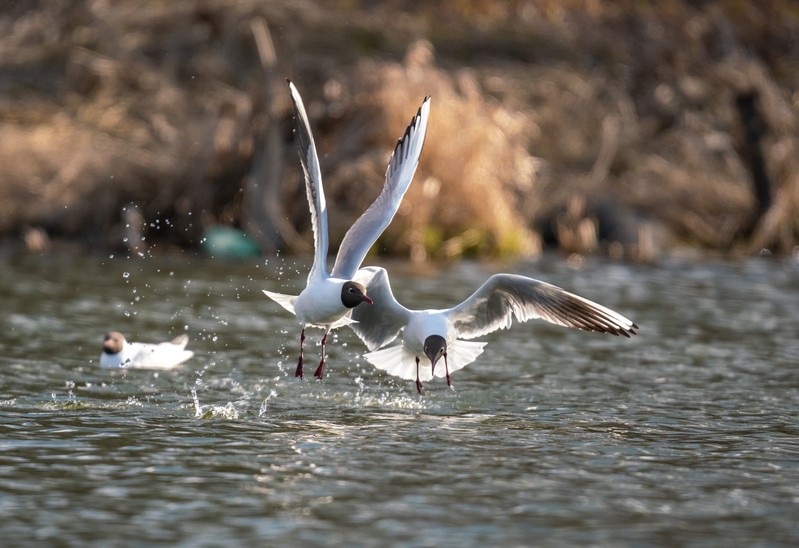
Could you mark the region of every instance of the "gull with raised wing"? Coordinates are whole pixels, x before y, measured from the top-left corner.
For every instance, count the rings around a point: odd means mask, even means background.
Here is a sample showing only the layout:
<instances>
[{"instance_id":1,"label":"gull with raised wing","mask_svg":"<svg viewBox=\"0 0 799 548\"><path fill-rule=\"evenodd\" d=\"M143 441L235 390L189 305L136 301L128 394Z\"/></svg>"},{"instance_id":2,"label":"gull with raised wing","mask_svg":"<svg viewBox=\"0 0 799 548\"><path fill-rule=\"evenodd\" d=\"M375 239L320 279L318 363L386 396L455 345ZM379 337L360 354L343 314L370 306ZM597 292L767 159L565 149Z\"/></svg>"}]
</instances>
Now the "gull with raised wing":
<instances>
[{"instance_id":1,"label":"gull with raised wing","mask_svg":"<svg viewBox=\"0 0 799 548\"><path fill-rule=\"evenodd\" d=\"M346 233L340 246L332 271L328 274L326 263L329 248L327 212L319 162L307 115L301 97L292 82L288 83L295 111L297 144L305 177L306 191L311 213L315 251L313 264L309 273L305 289L296 297L264 290L265 294L296 316L302 327L300 338L300 352L295 376L303 378L303 349L306 327L317 327L324 330L321 345L322 356L314 375L320 380L324 375L326 338L329 331L351 322L350 313L362 303L374 304L365 287L353 279L369 249L392 220L416 170L424 142L429 114L430 97L426 98L396 146L389 162L382 192Z\"/></svg>"},{"instance_id":2,"label":"gull with raised wing","mask_svg":"<svg viewBox=\"0 0 799 548\"><path fill-rule=\"evenodd\" d=\"M193 352L185 349L189 339L185 333L170 341L155 344L145 343L128 342L122 333L114 330L105 334L99 365L105 369L171 369L181 364L193 356Z\"/></svg>"},{"instance_id":3,"label":"gull with raised wing","mask_svg":"<svg viewBox=\"0 0 799 548\"><path fill-rule=\"evenodd\" d=\"M614 311L548 283L519 275L509 274L497 274L492 276L466 300L453 308L445 309L411 310L397 302L391 290L387 271L380 267L365 267L359 271L356 280L363 284L375 301L374 307L354 309L350 326L371 351L364 357L377 368L404 379L415 380L419 395L423 394L422 381L431 380L433 376L446 377L447 383L451 387L451 373L471 363L481 354L486 343L466 341L501 329L510 328L514 320L522 322L537 318L562 326L628 337L635 334L638 326L630 320ZM431 369L420 369L420 359L424 355L431 362ZM383 349L401 333L401 343ZM442 357L445 371L436 370L436 365Z\"/></svg>"}]
</instances>

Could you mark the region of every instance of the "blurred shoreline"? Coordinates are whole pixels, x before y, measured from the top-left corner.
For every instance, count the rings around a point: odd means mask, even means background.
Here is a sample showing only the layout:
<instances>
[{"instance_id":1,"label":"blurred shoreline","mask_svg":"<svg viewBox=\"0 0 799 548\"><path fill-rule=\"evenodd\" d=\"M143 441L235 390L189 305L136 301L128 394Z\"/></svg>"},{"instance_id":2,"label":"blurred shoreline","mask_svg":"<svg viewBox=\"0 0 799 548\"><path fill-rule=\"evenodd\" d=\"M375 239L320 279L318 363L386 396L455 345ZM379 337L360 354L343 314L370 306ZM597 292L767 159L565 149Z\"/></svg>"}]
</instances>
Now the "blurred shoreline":
<instances>
[{"instance_id":1,"label":"blurred shoreline","mask_svg":"<svg viewBox=\"0 0 799 548\"><path fill-rule=\"evenodd\" d=\"M0 31L0 257L29 253L215 254L208 244L228 226L243 236L224 231L225 241L243 255L306 254L312 240L284 78L292 78L305 98L322 165L333 247L380 190L391 149L425 95L433 95L429 132L418 172L395 220L378 242L379 254L420 262L472 258L526 258L551 248L565 255L604 255L613 259L649 262L687 249L699 256L797 256L799 236L799 7L787 0L764 3L714 2L445 1L433 4L228 0L174 3L153 0L144 2L3 3Z\"/></svg>"}]
</instances>

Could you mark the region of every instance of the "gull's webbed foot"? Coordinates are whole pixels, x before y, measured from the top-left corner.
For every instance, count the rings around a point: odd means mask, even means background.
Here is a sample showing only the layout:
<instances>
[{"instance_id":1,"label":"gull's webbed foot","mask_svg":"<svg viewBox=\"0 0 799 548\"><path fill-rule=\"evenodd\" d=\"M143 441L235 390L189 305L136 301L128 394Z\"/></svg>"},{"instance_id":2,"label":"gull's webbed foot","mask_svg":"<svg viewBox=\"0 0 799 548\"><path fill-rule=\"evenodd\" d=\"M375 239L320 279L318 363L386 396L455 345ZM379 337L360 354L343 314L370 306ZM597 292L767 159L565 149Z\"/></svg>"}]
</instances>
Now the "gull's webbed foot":
<instances>
[{"instance_id":1,"label":"gull's webbed foot","mask_svg":"<svg viewBox=\"0 0 799 548\"><path fill-rule=\"evenodd\" d=\"M324 356L323 356L314 374L314 375L318 380L322 380L323 379L326 362L325 361Z\"/></svg>"}]
</instances>

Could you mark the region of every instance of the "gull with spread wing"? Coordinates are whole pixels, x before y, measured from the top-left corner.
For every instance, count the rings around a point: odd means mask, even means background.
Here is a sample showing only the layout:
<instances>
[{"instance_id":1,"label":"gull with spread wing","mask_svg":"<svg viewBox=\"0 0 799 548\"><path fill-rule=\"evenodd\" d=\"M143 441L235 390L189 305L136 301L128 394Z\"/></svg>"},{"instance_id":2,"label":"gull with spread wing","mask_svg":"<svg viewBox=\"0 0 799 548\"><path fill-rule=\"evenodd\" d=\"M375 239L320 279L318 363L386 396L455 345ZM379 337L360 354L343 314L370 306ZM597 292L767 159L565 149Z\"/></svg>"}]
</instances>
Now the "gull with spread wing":
<instances>
[{"instance_id":1,"label":"gull with spread wing","mask_svg":"<svg viewBox=\"0 0 799 548\"><path fill-rule=\"evenodd\" d=\"M264 290L265 294L296 316L302 327L300 338L300 353L295 376L303 378L303 349L306 327L317 327L324 330L321 346L322 357L314 376L321 380L324 375L326 338L329 331L352 322L349 315L363 303L374 304L365 287L353 279L369 249L392 220L412 179L418 164L425 138L430 106L430 97L426 98L397 144L389 162L382 192L346 233L340 246L332 271L328 274L326 263L329 248L327 212L319 162L307 115L301 98L294 84L288 82L296 119L296 135L301 162L305 176L306 192L311 214L315 251L313 264L309 273L305 289L296 297Z\"/></svg>"},{"instance_id":2,"label":"gull with spread wing","mask_svg":"<svg viewBox=\"0 0 799 548\"><path fill-rule=\"evenodd\" d=\"M492 276L467 299L455 307L446 309L410 310L397 302L391 290L387 271L380 267L364 267L354 278L365 287L376 303L371 307L361 307L353 311L351 327L371 351L364 357L377 368L404 379L415 380L419 395L423 394L422 380L431 380L433 376L446 377L447 383L451 387L451 373L471 363L481 354L486 343L466 341L501 329L510 328L514 320L522 322L537 318L562 326L628 337L635 334L638 326L630 320L614 311L548 283L523 276L511 274L497 274ZM432 368L420 370L420 356L427 356ZM402 330L402 342L383 349L398 336ZM445 371L436 370L436 365L442 357Z\"/></svg>"}]
</instances>

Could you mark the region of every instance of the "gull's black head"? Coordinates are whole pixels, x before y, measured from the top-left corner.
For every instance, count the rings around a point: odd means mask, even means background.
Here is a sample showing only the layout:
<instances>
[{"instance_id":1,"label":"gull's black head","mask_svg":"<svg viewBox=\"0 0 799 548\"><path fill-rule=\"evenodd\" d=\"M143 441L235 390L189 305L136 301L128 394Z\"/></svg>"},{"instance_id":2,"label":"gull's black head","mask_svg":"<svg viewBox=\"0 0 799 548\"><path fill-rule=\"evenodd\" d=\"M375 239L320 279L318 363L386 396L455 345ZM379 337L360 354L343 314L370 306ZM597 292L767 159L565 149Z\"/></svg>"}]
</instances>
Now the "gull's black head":
<instances>
[{"instance_id":1,"label":"gull's black head","mask_svg":"<svg viewBox=\"0 0 799 548\"><path fill-rule=\"evenodd\" d=\"M357 282L351 281L346 281L342 287L341 300L343 304L346 308L354 308L363 302L370 304L373 304L372 299L367 295L365 286Z\"/></svg>"},{"instance_id":2,"label":"gull's black head","mask_svg":"<svg viewBox=\"0 0 799 548\"><path fill-rule=\"evenodd\" d=\"M430 359L433 373L434 372L436 364L440 358L446 356L447 350L447 344L445 338L439 335L429 335L424 342L424 351L426 356Z\"/></svg>"},{"instance_id":3,"label":"gull's black head","mask_svg":"<svg viewBox=\"0 0 799 548\"><path fill-rule=\"evenodd\" d=\"M103 352L107 354L115 354L122 351L125 339L121 332L113 331L105 334L103 345Z\"/></svg>"}]
</instances>

